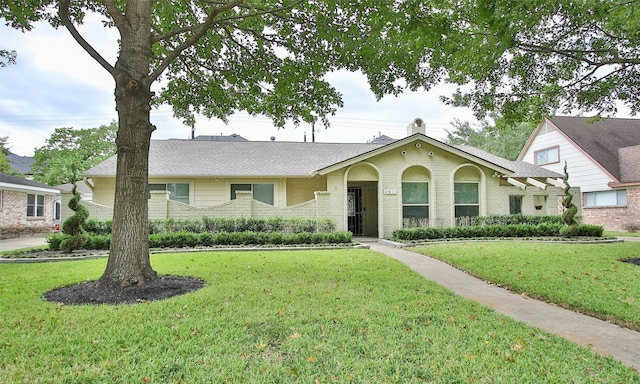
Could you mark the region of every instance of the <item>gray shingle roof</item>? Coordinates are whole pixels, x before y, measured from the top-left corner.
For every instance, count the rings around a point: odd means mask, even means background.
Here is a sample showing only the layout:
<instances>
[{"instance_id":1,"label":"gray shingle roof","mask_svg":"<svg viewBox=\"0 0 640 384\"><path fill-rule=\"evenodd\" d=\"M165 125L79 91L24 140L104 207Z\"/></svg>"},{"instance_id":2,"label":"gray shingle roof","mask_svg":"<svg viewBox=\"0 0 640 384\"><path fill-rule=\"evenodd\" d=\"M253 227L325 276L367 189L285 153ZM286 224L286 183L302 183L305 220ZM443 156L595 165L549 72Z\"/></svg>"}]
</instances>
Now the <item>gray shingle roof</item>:
<instances>
[{"instance_id":1,"label":"gray shingle roof","mask_svg":"<svg viewBox=\"0 0 640 384\"><path fill-rule=\"evenodd\" d=\"M0 183L15 184L13 185L24 186L29 187L44 188L52 190L58 190L57 188L49 186L49 185L31 180L25 179L20 177L7 174L3 173L0 173Z\"/></svg>"},{"instance_id":2,"label":"gray shingle roof","mask_svg":"<svg viewBox=\"0 0 640 384\"><path fill-rule=\"evenodd\" d=\"M21 156L14 154L10 152L7 156L8 161L10 166L16 171L21 174L26 175L32 175L31 167L34 162L34 157Z\"/></svg>"},{"instance_id":3,"label":"gray shingle roof","mask_svg":"<svg viewBox=\"0 0 640 384\"><path fill-rule=\"evenodd\" d=\"M308 177L317 171L333 165L376 150L384 145L365 143L322 143L288 142L229 142L182 140L152 140L150 148L149 175L153 177ZM510 161L469 146L454 147L474 157L487 161L500 167L514 172L513 177L563 177L557 173L529 163L517 161ZM116 168L115 156L90 169L83 174L88 177L103 176L115 176Z\"/></svg>"},{"instance_id":4,"label":"gray shingle roof","mask_svg":"<svg viewBox=\"0 0 640 384\"><path fill-rule=\"evenodd\" d=\"M524 161L511 161L476 148L474 147L463 145L456 145L455 147L467 153L497 165L501 167L512 171L514 173L510 177L518 177L523 178L527 177L538 178L545 178L549 177L554 178L561 178L564 176L557 173Z\"/></svg>"},{"instance_id":5,"label":"gray shingle roof","mask_svg":"<svg viewBox=\"0 0 640 384\"><path fill-rule=\"evenodd\" d=\"M178 140L151 140L149 163L149 175L153 177L172 176L242 177L309 176L317 170L367 152L381 146L363 143L315 143L293 142L233 142ZM84 176L116 176L116 158L115 156L84 172Z\"/></svg>"},{"instance_id":6,"label":"gray shingle roof","mask_svg":"<svg viewBox=\"0 0 640 384\"><path fill-rule=\"evenodd\" d=\"M581 148L618 180L621 180L618 149L638 145L640 144L640 119L613 118L605 119L592 123L588 123L588 118L580 117L566 117L556 116L550 120L555 126L572 140L577 145Z\"/></svg>"}]
</instances>

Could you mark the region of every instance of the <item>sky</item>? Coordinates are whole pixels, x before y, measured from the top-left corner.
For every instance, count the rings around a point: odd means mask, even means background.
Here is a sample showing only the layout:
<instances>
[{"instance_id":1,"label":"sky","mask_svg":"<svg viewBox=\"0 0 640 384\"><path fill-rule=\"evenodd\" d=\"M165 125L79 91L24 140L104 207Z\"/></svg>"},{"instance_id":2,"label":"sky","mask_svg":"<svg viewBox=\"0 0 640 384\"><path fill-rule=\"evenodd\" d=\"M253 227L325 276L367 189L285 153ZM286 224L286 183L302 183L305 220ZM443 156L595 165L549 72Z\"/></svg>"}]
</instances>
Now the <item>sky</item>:
<instances>
[{"instance_id":1,"label":"sky","mask_svg":"<svg viewBox=\"0 0 640 384\"><path fill-rule=\"evenodd\" d=\"M8 137L11 152L23 156L32 156L36 148L43 146L57 127L72 127L77 129L98 127L117 120L113 93L114 85L111 76L81 48L64 28L54 29L46 23L38 23L34 29L25 33L6 27L3 22L0 28L0 49L17 50L17 63L0 69L0 137ZM438 100L439 95L453 93L455 87L439 86L430 91L408 92L397 97L389 96L377 101L363 75L344 71L330 74L326 79L343 94L344 107L329 119L331 126L326 129L317 123L315 135L316 142L366 142L381 134L396 138L405 137L407 125L417 117L425 120L427 134L437 139L446 137L446 129L451 130L454 119L478 123L469 109L448 107ZM305 123L297 127L290 124L284 129L277 129L267 117L256 117L240 112L230 117L228 124L216 119L198 117L195 127L196 135L222 135L238 134L250 140L266 141L273 137L280 141L303 141L305 136L311 141L311 126ZM88 20L80 29L85 38L113 65L117 56L117 31L103 27L97 18ZM169 105L151 111L152 123L157 126L152 139L185 138L191 137L191 129L174 117Z\"/></svg>"}]
</instances>

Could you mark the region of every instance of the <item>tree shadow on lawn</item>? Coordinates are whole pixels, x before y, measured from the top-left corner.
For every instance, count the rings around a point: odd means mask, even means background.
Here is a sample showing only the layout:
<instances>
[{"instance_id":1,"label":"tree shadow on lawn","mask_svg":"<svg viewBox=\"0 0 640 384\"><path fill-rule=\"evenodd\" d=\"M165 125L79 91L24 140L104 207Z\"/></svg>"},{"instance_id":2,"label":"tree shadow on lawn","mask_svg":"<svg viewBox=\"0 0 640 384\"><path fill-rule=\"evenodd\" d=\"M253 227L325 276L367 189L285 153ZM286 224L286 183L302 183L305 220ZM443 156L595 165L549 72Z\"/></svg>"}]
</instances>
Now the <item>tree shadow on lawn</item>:
<instances>
[{"instance_id":1,"label":"tree shadow on lawn","mask_svg":"<svg viewBox=\"0 0 640 384\"><path fill-rule=\"evenodd\" d=\"M75 285L58 288L49 292L44 295L44 299L53 302L60 303L66 305L92 305L107 304L111 305L124 304L131 304L165 299L195 291L204 287L206 284L203 280L191 277L165 275L158 278L141 286L134 286L122 288L118 287L110 287L98 286L98 281L87 282Z\"/></svg>"}]
</instances>

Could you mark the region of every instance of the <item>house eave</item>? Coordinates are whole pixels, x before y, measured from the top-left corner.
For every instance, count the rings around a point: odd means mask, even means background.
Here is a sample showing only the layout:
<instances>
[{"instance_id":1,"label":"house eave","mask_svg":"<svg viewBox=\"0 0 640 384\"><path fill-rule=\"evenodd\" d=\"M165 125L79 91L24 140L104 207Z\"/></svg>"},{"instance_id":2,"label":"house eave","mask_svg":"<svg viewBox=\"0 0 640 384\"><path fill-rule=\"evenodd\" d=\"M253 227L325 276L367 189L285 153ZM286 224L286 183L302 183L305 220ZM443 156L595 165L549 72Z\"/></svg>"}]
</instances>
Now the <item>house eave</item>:
<instances>
[{"instance_id":1,"label":"house eave","mask_svg":"<svg viewBox=\"0 0 640 384\"><path fill-rule=\"evenodd\" d=\"M611 188L619 188L636 187L640 186L640 181L637 181L633 182L609 182L608 185Z\"/></svg>"},{"instance_id":2,"label":"house eave","mask_svg":"<svg viewBox=\"0 0 640 384\"><path fill-rule=\"evenodd\" d=\"M56 195L60 194L60 190L56 189L47 188L39 187L34 186L20 185L9 183L0 182L0 189L21 192L38 192L48 194Z\"/></svg>"}]
</instances>

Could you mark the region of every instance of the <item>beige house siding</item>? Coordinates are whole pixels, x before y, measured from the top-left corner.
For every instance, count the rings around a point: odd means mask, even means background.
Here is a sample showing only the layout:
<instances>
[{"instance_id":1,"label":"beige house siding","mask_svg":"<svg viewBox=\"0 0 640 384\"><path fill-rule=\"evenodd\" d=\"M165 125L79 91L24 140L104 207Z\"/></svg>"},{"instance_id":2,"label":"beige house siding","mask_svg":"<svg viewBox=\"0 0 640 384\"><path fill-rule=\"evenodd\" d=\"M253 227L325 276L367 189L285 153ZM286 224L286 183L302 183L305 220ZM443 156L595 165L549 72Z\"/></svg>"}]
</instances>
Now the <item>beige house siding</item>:
<instances>
[{"instance_id":1,"label":"beige house siding","mask_svg":"<svg viewBox=\"0 0 640 384\"><path fill-rule=\"evenodd\" d=\"M91 182L93 186L92 189L92 201L97 204L111 207L114 205L115 187L115 178L93 178ZM62 204L65 206L67 204Z\"/></svg>"},{"instance_id":2,"label":"beige house siding","mask_svg":"<svg viewBox=\"0 0 640 384\"><path fill-rule=\"evenodd\" d=\"M314 193L317 191L327 191L327 178L323 176L310 178L290 178L286 180L286 206L290 206L302 203L314 199Z\"/></svg>"},{"instance_id":3,"label":"beige house siding","mask_svg":"<svg viewBox=\"0 0 640 384\"><path fill-rule=\"evenodd\" d=\"M522 196L522 213L546 215L559 213L558 199L563 195L562 189L551 186L541 189L529 184L524 190L510 184L505 180L505 168L438 142L430 142L428 138L417 136L415 140L401 142L339 162L306 177L255 177L233 178L229 177L151 178L149 183L190 183L189 205L170 200L166 192L152 192L149 207L149 218L250 217L267 217L271 216L315 218L327 218L334 221L338 230L349 230L354 221L353 216L348 216L348 191L358 191L363 198L359 215L363 235L389 238L394 230L403 227L402 181L425 181L429 183L429 226L455 226L454 182L477 182L479 186L479 215L509 214L509 195ZM114 178L94 178L93 205L86 203L93 217L109 214L104 208L113 206ZM251 192L239 192L235 200L230 199L231 184L270 183L274 184L274 206L253 200ZM577 206L581 206L578 192L573 200Z\"/></svg>"}]
</instances>

